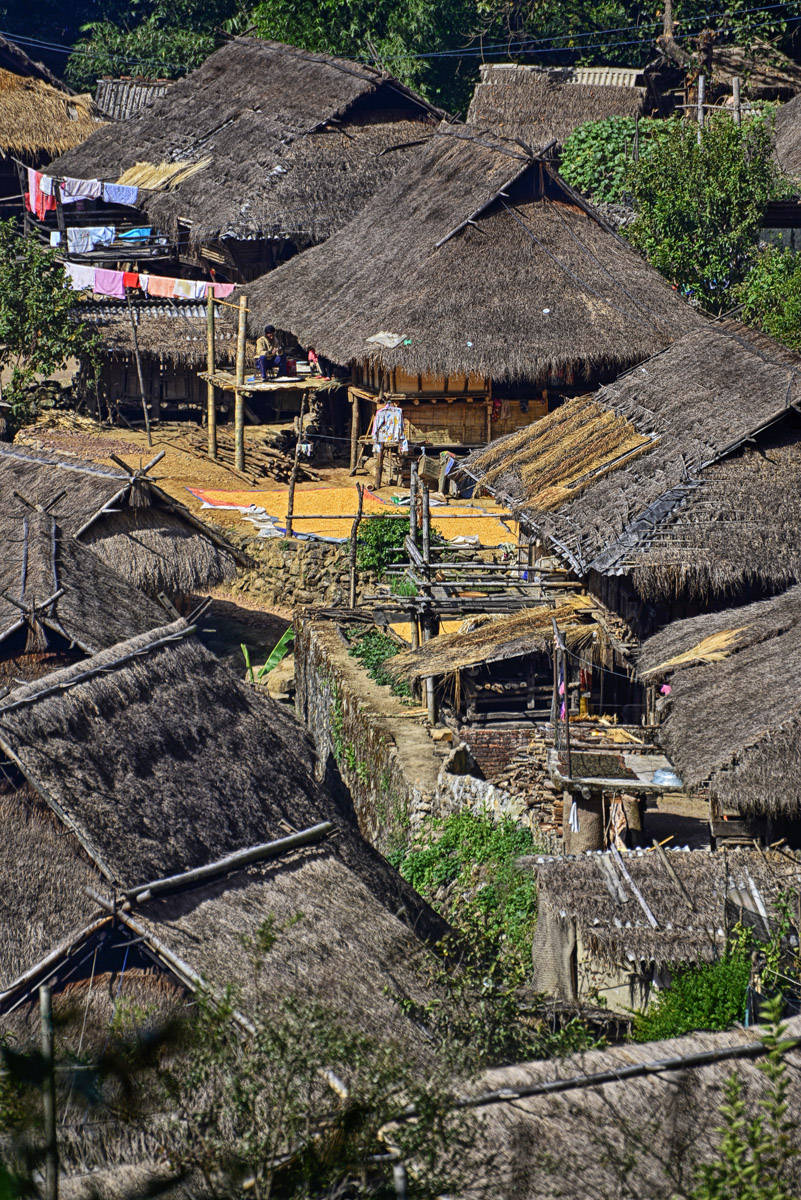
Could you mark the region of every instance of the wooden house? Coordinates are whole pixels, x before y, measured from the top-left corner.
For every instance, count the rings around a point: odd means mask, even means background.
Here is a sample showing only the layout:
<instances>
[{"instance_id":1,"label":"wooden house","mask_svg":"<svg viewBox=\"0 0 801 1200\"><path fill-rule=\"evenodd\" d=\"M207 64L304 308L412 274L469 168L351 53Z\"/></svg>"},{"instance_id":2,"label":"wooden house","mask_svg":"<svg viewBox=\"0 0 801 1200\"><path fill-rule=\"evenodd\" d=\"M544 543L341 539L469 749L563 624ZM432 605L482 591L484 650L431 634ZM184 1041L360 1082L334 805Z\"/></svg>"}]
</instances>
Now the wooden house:
<instances>
[{"instance_id":1,"label":"wooden house","mask_svg":"<svg viewBox=\"0 0 801 1200\"><path fill-rule=\"evenodd\" d=\"M371 67L261 39L236 36L139 113L122 122L113 122L79 151L58 157L48 169L58 176L114 181L139 186L138 211L141 219L169 241L175 267L214 274L218 280L238 282L256 277L303 248L321 241L343 225L396 170L407 154L406 146L425 137L439 112L396 80Z\"/></svg>"},{"instance_id":2,"label":"wooden house","mask_svg":"<svg viewBox=\"0 0 801 1200\"><path fill-rule=\"evenodd\" d=\"M702 850L634 851L522 860L535 875L538 891L538 917L533 946L534 988L570 1002L600 1002L617 1011L645 1010L659 990L668 986L674 972L683 966L714 961L724 953L730 933L736 922L750 926L759 939L767 941L777 921L775 906L785 888L801 881L801 860L794 869L779 854L766 854L752 846L719 853Z\"/></svg>"},{"instance_id":3,"label":"wooden house","mask_svg":"<svg viewBox=\"0 0 801 1200\"><path fill-rule=\"evenodd\" d=\"M55 994L57 1014L79 1005L82 1019L60 1029L61 1050L75 1052L84 1027L90 1047L106 1050L117 1019L135 1003L149 1015L172 1015L201 989L215 1001L233 984L236 990L233 1019L246 1037L254 1018L317 1001L338 1019L390 1044L410 1062L427 1062L426 1038L393 997L424 1003L431 995L424 966L446 926L340 814L334 799L313 779L313 758L305 734L291 715L244 683L197 641L186 622L175 621L17 689L0 700L0 808L4 832L0 875L0 1031L30 1030L38 1004L37 985L47 979ZM172 1138L184 1135L158 1104L146 1108L134 1126L122 1126L107 1108L85 1123L83 1100L74 1096L76 1117L58 1138L64 1176L163 1164ZM255 971L248 945L268 920L278 935Z\"/></svg>"},{"instance_id":4,"label":"wooden house","mask_svg":"<svg viewBox=\"0 0 801 1200\"><path fill-rule=\"evenodd\" d=\"M633 1042L580 1051L557 1059L511 1064L486 1071L464 1091L478 1124L466 1162L476 1185L465 1193L475 1198L488 1193L499 1200L592 1200L602 1197L660 1197L690 1195L702 1177L700 1169L721 1170L725 1132L721 1107L732 1075L739 1081L746 1123L758 1118L766 1099L766 1030L739 1026L722 1033L700 1032L654 1042ZM785 1030L789 1112L801 1105L801 1051L795 1040L801 1035L801 1017L792 1017ZM801 1179L796 1159L791 1156L782 1175L790 1196L797 1192Z\"/></svg>"},{"instance_id":5,"label":"wooden house","mask_svg":"<svg viewBox=\"0 0 801 1200\"><path fill-rule=\"evenodd\" d=\"M465 479L511 507L521 521L522 537L532 548L534 562L555 560L643 637L673 619L774 593L801 577L801 537L796 483L801 452L801 424L796 407L801 397L801 359L763 335L733 322L706 323L593 395L576 397L534 427L515 433L468 457L460 466Z\"/></svg>"},{"instance_id":6,"label":"wooden house","mask_svg":"<svg viewBox=\"0 0 801 1200\"><path fill-rule=\"evenodd\" d=\"M796 586L770 599L717 611L670 624L643 643L637 668L646 687L660 742L686 786L693 787L709 797L711 830L714 838L750 842L758 836L770 843L784 836L792 844L801 845L801 768L798 755L801 704L795 671L801 628L801 587Z\"/></svg>"},{"instance_id":7,"label":"wooden house","mask_svg":"<svg viewBox=\"0 0 801 1200\"><path fill-rule=\"evenodd\" d=\"M643 114L649 104L645 74L639 70L620 67L566 67L546 68L514 63L491 63L480 66L480 79L475 89L468 112L467 122L479 128L490 129L503 136L520 139L535 151L551 144L556 154L568 136L581 124L613 117L634 117Z\"/></svg>"},{"instance_id":8,"label":"wooden house","mask_svg":"<svg viewBox=\"0 0 801 1200\"><path fill-rule=\"evenodd\" d=\"M164 592L174 598L212 587L235 574L241 555L219 534L160 488L147 473L154 463L141 470L107 467L71 457L14 446L0 446L0 505L19 509L20 495L31 505L42 505L53 516L66 537L74 537L131 584L154 597Z\"/></svg>"},{"instance_id":9,"label":"wooden house","mask_svg":"<svg viewBox=\"0 0 801 1200\"><path fill-rule=\"evenodd\" d=\"M18 176L14 159L27 166L36 167L77 146L102 126L102 122L90 96L74 94L43 65L35 62L17 45L0 35L0 190L0 215L10 215L14 210L8 203L13 196L18 209Z\"/></svg>"},{"instance_id":10,"label":"wooden house","mask_svg":"<svg viewBox=\"0 0 801 1200\"><path fill-rule=\"evenodd\" d=\"M96 380L84 386L89 409L98 407L103 417L117 421L121 415L131 423L142 422L142 404L137 357L141 366L145 400L151 420L193 418L199 421L207 400L207 386L197 375L207 364L207 304L180 300L131 300L130 308L125 301L96 298L76 305L76 316L97 333L101 352ZM233 369L236 355L236 327L231 308L215 305L215 353L219 367Z\"/></svg>"},{"instance_id":11,"label":"wooden house","mask_svg":"<svg viewBox=\"0 0 801 1200\"><path fill-rule=\"evenodd\" d=\"M552 719L555 701L554 621L568 651L566 695L575 717L612 711L617 719L639 721L641 710L638 685L634 680L627 631L597 602L582 594L565 596L556 606L535 607L497 618L483 617L467 620L460 631L440 635L389 660L387 670L418 689L426 678L434 678L439 717L469 739L469 730L491 726L527 725Z\"/></svg>"},{"instance_id":12,"label":"wooden house","mask_svg":"<svg viewBox=\"0 0 801 1200\"><path fill-rule=\"evenodd\" d=\"M6 687L33 679L98 652L119 641L164 624L169 615L164 606L135 589L86 547L62 533L53 517L47 512L4 507L0 524L0 675Z\"/></svg>"},{"instance_id":13,"label":"wooden house","mask_svg":"<svg viewBox=\"0 0 801 1200\"><path fill-rule=\"evenodd\" d=\"M555 172L551 164L519 145L468 128L443 125L425 148L396 175L342 231L248 288L252 332L268 321L352 373L353 461L358 436L366 434L382 396L401 405L409 443L463 449L530 425L553 408L664 347L701 319Z\"/></svg>"}]
</instances>

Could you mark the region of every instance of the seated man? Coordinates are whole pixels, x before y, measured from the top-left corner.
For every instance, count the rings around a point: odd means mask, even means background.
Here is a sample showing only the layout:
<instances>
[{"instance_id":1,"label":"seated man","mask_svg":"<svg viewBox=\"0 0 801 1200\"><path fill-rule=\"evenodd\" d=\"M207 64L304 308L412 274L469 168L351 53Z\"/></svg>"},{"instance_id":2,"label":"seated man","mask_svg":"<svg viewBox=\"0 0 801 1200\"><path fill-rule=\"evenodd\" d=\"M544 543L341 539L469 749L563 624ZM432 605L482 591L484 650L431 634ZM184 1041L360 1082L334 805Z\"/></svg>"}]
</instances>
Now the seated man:
<instances>
[{"instance_id":1,"label":"seated man","mask_svg":"<svg viewBox=\"0 0 801 1200\"><path fill-rule=\"evenodd\" d=\"M268 325L264 327L263 335L257 340L256 347L257 362L261 372L262 381L267 382L267 366L277 367L279 375L285 372L285 355L283 347L278 339L273 325Z\"/></svg>"}]
</instances>

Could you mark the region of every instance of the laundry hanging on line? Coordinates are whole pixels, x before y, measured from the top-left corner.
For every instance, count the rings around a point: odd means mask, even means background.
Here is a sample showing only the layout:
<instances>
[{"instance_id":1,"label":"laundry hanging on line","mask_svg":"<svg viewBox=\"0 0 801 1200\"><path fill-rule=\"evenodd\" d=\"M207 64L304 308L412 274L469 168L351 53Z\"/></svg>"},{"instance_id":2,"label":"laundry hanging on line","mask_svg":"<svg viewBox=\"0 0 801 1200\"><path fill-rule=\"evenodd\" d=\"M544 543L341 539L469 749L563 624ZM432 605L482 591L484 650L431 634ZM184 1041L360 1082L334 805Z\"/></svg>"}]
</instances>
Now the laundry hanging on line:
<instances>
[{"instance_id":1,"label":"laundry hanging on line","mask_svg":"<svg viewBox=\"0 0 801 1200\"><path fill-rule=\"evenodd\" d=\"M137 186L106 182L95 179L80 179L72 177L59 178L28 168L28 194L31 198L30 211L36 211L33 204L35 194L40 194L50 201L43 209L50 212L56 208L56 184L59 184L59 193L62 205L68 205L84 199L101 199L108 203L132 207L137 207L140 190Z\"/></svg>"},{"instance_id":2,"label":"laundry hanging on line","mask_svg":"<svg viewBox=\"0 0 801 1200\"><path fill-rule=\"evenodd\" d=\"M64 263L69 285L73 290L91 290L96 294L119 298L124 297L126 288L137 288L149 295L167 298L201 300L207 298L210 289L216 299L224 299L233 292L235 285L231 284L201 281L190 281L129 271L125 272L80 264Z\"/></svg>"}]
</instances>

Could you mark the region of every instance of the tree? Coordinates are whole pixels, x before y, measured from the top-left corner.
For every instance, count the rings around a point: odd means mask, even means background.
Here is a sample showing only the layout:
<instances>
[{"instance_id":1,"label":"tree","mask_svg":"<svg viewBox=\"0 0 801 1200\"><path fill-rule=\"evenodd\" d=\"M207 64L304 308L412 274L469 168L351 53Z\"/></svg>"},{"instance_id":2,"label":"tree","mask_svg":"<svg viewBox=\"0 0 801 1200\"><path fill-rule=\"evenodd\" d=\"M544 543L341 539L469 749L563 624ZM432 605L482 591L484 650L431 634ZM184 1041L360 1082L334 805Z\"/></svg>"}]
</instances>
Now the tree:
<instances>
[{"instance_id":1,"label":"tree","mask_svg":"<svg viewBox=\"0 0 801 1200\"><path fill-rule=\"evenodd\" d=\"M18 427L30 417L33 405L28 389L36 380L66 366L70 358L81 358L91 363L96 357L95 338L86 326L75 318L77 295L68 285L64 268L57 260L55 252L19 235L14 220L0 222L0 369L3 373L3 400L10 408L12 425Z\"/></svg>"},{"instance_id":2,"label":"tree","mask_svg":"<svg viewBox=\"0 0 801 1200\"><path fill-rule=\"evenodd\" d=\"M761 116L748 120L739 128L728 115L717 116L708 121L698 145L695 125L679 119L671 121L668 135L654 143L649 154L630 168L628 186L639 215L626 234L662 274L706 309L717 313L733 305L735 291L748 270L765 206L782 191L781 177L772 157L772 136L768 120Z\"/></svg>"},{"instance_id":3,"label":"tree","mask_svg":"<svg viewBox=\"0 0 801 1200\"><path fill-rule=\"evenodd\" d=\"M787 249L771 247L756 254L739 291L739 297L743 304L743 320L757 326L793 351L801 352L801 254Z\"/></svg>"},{"instance_id":4,"label":"tree","mask_svg":"<svg viewBox=\"0 0 801 1200\"><path fill-rule=\"evenodd\" d=\"M576 128L564 142L560 164L560 172L566 181L583 193L597 200L615 203L628 199L628 176L632 161L636 122L634 117L615 116L600 121L584 123ZM639 122L639 152L641 157L646 157L657 140L670 131L670 123L660 119L643 118Z\"/></svg>"}]
</instances>

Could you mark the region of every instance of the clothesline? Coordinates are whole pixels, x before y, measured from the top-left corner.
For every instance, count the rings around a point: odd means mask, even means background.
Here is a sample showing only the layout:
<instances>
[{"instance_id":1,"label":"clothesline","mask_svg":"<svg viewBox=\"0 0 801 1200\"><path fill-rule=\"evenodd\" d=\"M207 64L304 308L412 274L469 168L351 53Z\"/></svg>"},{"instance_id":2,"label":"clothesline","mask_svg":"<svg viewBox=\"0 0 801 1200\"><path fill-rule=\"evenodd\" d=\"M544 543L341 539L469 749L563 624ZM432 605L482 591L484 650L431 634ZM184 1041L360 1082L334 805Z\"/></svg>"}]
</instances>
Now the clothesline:
<instances>
[{"instance_id":1,"label":"clothesline","mask_svg":"<svg viewBox=\"0 0 801 1200\"><path fill-rule=\"evenodd\" d=\"M125 185L93 179L85 180L70 177L60 178L27 167L28 190L25 196L26 207L42 221L48 211L56 211L59 199L62 207L86 199L100 199L104 202L136 208L140 189L134 185Z\"/></svg>"},{"instance_id":2,"label":"clothesline","mask_svg":"<svg viewBox=\"0 0 801 1200\"><path fill-rule=\"evenodd\" d=\"M147 295L165 298L200 300L206 299L210 290L216 299L222 299L233 292L235 284L190 280L155 275L133 271L119 271L63 261L70 287L76 291L92 290L94 294L115 298L124 298L128 289L139 289Z\"/></svg>"}]
</instances>

